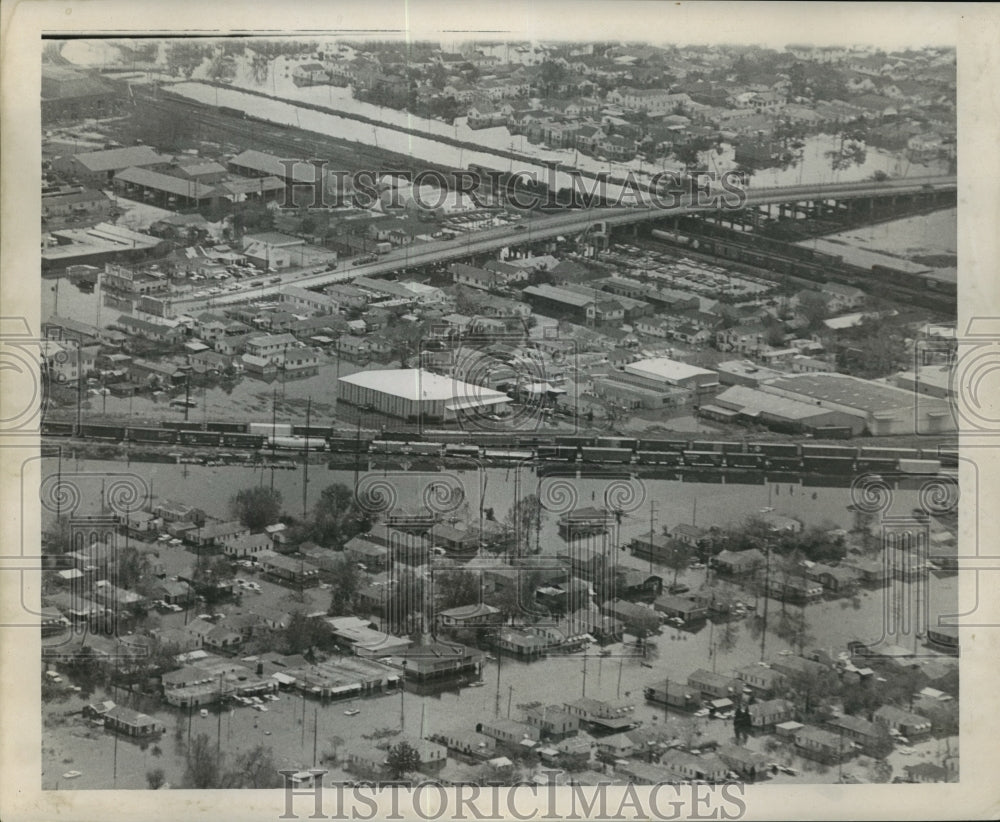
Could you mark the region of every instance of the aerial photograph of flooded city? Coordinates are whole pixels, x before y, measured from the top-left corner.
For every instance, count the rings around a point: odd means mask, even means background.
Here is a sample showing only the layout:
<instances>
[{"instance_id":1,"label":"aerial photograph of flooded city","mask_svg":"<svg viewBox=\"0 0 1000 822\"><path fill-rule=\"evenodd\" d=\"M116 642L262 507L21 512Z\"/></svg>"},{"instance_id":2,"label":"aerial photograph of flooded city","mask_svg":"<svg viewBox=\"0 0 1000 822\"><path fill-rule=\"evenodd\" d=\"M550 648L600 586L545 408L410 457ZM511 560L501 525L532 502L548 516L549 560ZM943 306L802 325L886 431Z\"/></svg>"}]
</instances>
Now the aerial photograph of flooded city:
<instances>
[{"instance_id":1,"label":"aerial photograph of flooded city","mask_svg":"<svg viewBox=\"0 0 1000 822\"><path fill-rule=\"evenodd\" d=\"M451 35L441 40L319 35L44 39L41 51L41 417L42 789L80 791L354 786L360 783L581 786L958 782L959 776L958 438L953 403L958 288L955 48L517 40Z\"/></svg>"}]
</instances>

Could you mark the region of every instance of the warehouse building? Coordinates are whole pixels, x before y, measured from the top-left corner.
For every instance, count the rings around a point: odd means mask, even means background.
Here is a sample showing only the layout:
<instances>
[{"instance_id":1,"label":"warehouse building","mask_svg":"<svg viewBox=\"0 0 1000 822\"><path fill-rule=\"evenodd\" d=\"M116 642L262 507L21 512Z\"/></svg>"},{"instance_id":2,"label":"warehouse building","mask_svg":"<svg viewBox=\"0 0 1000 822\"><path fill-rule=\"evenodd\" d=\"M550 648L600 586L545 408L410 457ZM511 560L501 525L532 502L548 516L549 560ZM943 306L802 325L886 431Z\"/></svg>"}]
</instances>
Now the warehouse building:
<instances>
[{"instance_id":1,"label":"warehouse building","mask_svg":"<svg viewBox=\"0 0 1000 822\"><path fill-rule=\"evenodd\" d=\"M363 372L340 378L338 387L340 399L351 404L410 421L455 421L481 413L503 413L511 400L506 394L481 386L475 385L420 369L388 369Z\"/></svg>"},{"instance_id":2,"label":"warehouse building","mask_svg":"<svg viewBox=\"0 0 1000 822\"><path fill-rule=\"evenodd\" d=\"M41 86L41 114L43 124L48 125L61 122L80 123L86 119L110 117L118 113L125 103L125 97L116 89L96 75L77 71L65 66L46 65L42 67Z\"/></svg>"},{"instance_id":3,"label":"warehouse building","mask_svg":"<svg viewBox=\"0 0 1000 822\"><path fill-rule=\"evenodd\" d=\"M836 373L794 374L760 385L761 391L828 410L863 416L870 435L879 436L911 433L938 433L955 430L955 423L948 400L940 398L921 396L894 386Z\"/></svg>"},{"instance_id":4,"label":"warehouse building","mask_svg":"<svg viewBox=\"0 0 1000 822\"><path fill-rule=\"evenodd\" d=\"M677 387L695 391L710 390L718 388L719 378L716 372L664 357L659 357L637 361L625 365L623 370L635 383L654 390L666 387Z\"/></svg>"},{"instance_id":5,"label":"warehouse building","mask_svg":"<svg viewBox=\"0 0 1000 822\"><path fill-rule=\"evenodd\" d=\"M867 423L864 414L823 407L741 385L733 385L714 398L711 404L700 407L700 412L703 416L720 421L760 423L776 430L790 432L810 432L820 428L833 427L849 427L855 436L865 430Z\"/></svg>"},{"instance_id":6,"label":"warehouse building","mask_svg":"<svg viewBox=\"0 0 1000 822\"><path fill-rule=\"evenodd\" d=\"M749 360L729 360L716 365L720 383L725 386L734 385L755 388L765 381L785 376L787 372L781 371L757 364Z\"/></svg>"},{"instance_id":7,"label":"warehouse building","mask_svg":"<svg viewBox=\"0 0 1000 822\"><path fill-rule=\"evenodd\" d=\"M56 158L52 164L53 170L63 175L76 179L85 184L105 185L113 179L116 174L130 168L166 169L172 161L172 157L161 155L150 147L145 145L80 153Z\"/></svg>"}]
</instances>

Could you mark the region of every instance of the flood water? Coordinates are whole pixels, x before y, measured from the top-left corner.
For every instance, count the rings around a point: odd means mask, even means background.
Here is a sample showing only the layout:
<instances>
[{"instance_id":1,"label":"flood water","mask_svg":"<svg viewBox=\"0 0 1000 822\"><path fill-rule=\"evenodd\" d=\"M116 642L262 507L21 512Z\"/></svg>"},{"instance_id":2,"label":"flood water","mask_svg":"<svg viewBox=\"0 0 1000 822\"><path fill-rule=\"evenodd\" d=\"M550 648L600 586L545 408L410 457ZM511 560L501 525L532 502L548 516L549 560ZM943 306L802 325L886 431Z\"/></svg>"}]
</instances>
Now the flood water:
<instances>
[{"instance_id":1,"label":"flood water","mask_svg":"<svg viewBox=\"0 0 1000 822\"><path fill-rule=\"evenodd\" d=\"M485 664L484 688L447 689L433 695L385 695L356 701L360 715L344 716L345 704L305 702L305 726L302 725L303 699L286 693L263 714L244 707L219 715L189 717L166 706L151 709L167 726L158 754L119 738L117 777L114 773L114 737L98 729L89 730L75 717L43 736L45 788L145 788L145 771L162 766L171 785L180 785L184 764L173 731L179 724L182 735L206 733L228 756L262 743L273 747L279 767L311 767L315 724L319 755L330 749L333 735L344 739L341 750L370 743L361 737L377 728L399 728L402 719L407 733L473 730L477 721L496 714L521 718L517 705L535 701L558 704L582 695L635 700L637 718L648 724L662 720L662 709L644 703L643 687L668 678L685 678L699 666L725 672L760 659L760 641L742 632L734 650L710 655L710 629L706 626L695 634L666 627L656 641L658 651L646 665L617 644L609 657L579 654L524 663L505 658ZM733 523L768 506L810 524L851 527L850 489L782 484L743 485L634 479L612 491L608 479L581 479L574 482L575 496L568 499L549 484L555 480L538 480L530 471L493 469L429 472L361 471L360 485L392 488L397 506L417 506L430 482L454 483L463 490L454 505L455 513L477 517L481 498L502 520L516 497L535 491L554 511L546 516L540 539L543 555L566 548L556 529L557 513L573 505L602 505L607 493L627 512L612 542L618 546L649 529L650 501L656 504L656 527L694 521L700 525ZM99 511L102 478L109 485L121 473L146 484L146 497L194 502L214 516L225 516L228 499L244 486L271 482L271 473L240 468L109 462L63 459L62 478L80 487L80 513ZM858 608L836 601L817 603L806 609L817 647L840 649L851 638L876 636L886 605L883 592L865 593ZM955 577L932 576L928 594L931 614L955 612ZM274 472L274 485L283 495L287 512L300 511L304 470ZM327 484L354 482L354 472L310 466L307 502L310 506ZM897 491L893 510L908 511L917 501L916 491ZM649 565L623 551L613 552L619 563L645 569ZM680 578L694 588L703 581L704 570L687 570ZM770 632L765 643L768 657L788 645ZM54 713L72 710L80 700L48 707ZM60 775L73 768L84 775L67 783ZM47 475L56 472L56 462L46 458L42 471ZM783 606L771 601L772 615ZM724 734L723 722L710 724Z\"/></svg>"}]
</instances>

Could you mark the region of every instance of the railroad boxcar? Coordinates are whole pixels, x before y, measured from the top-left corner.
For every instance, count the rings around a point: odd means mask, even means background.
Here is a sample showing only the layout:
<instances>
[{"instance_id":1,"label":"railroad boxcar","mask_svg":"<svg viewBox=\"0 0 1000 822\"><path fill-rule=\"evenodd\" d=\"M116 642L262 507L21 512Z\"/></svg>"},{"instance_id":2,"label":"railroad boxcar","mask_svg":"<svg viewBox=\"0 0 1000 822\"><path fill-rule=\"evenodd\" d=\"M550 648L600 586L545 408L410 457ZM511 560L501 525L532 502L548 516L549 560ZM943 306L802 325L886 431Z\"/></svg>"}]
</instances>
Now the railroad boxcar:
<instances>
[{"instance_id":1,"label":"railroad boxcar","mask_svg":"<svg viewBox=\"0 0 1000 822\"><path fill-rule=\"evenodd\" d=\"M726 466L733 468L754 469L762 467L764 463L764 459L763 455L757 454L742 454L733 453L725 455Z\"/></svg>"},{"instance_id":2,"label":"railroad boxcar","mask_svg":"<svg viewBox=\"0 0 1000 822\"><path fill-rule=\"evenodd\" d=\"M802 463L804 471L836 475L849 474L855 472L855 457L816 455L812 456L803 456Z\"/></svg>"},{"instance_id":3,"label":"railroad boxcar","mask_svg":"<svg viewBox=\"0 0 1000 822\"><path fill-rule=\"evenodd\" d=\"M902 459L898 461L898 469L901 473L912 474L937 474L941 471L942 465L939 460L919 459Z\"/></svg>"},{"instance_id":4,"label":"railroad boxcar","mask_svg":"<svg viewBox=\"0 0 1000 822\"><path fill-rule=\"evenodd\" d=\"M441 456L445 446L441 443L429 442L414 442L409 445L410 449L410 453L422 456Z\"/></svg>"},{"instance_id":5,"label":"railroad boxcar","mask_svg":"<svg viewBox=\"0 0 1000 822\"><path fill-rule=\"evenodd\" d=\"M688 441L680 440L640 440L638 444L638 449L644 451L681 452L687 450L690 445Z\"/></svg>"},{"instance_id":6,"label":"railroad boxcar","mask_svg":"<svg viewBox=\"0 0 1000 822\"><path fill-rule=\"evenodd\" d=\"M629 438L600 437L596 439L595 447L608 448L623 448L632 451L636 450L637 440Z\"/></svg>"},{"instance_id":7,"label":"railroad boxcar","mask_svg":"<svg viewBox=\"0 0 1000 822\"><path fill-rule=\"evenodd\" d=\"M800 458L796 456L769 456L765 455L765 465L767 469L781 471L794 471L798 470L802 463Z\"/></svg>"},{"instance_id":8,"label":"railroad boxcar","mask_svg":"<svg viewBox=\"0 0 1000 822\"><path fill-rule=\"evenodd\" d=\"M172 421L166 420L161 422L160 423L160 427L176 430L202 430L202 425L196 422L182 421Z\"/></svg>"},{"instance_id":9,"label":"railroad boxcar","mask_svg":"<svg viewBox=\"0 0 1000 822\"><path fill-rule=\"evenodd\" d=\"M127 427L118 425L81 424L78 435L84 438L109 440L116 441L121 441L125 439Z\"/></svg>"},{"instance_id":10,"label":"railroad boxcar","mask_svg":"<svg viewBox=\"0 0 1000 822\"><path fill-rule=\"evenodd\" d=\"M797 443L768 443L756 443L751 446L749 450L756 453L760 453L767 456L784 457L791 457L799 455L801 446Z\"/></svg>"},{"instance_id":11,"label":"railroad boxcar","mask_svg":"<svg viewBox=\"0 0 1000 822\"><path fill-rule=\"evenodd\" d=\"M370 443L367 439L352 437L327 437L328 449L333 452L348 453L367 453L369 449Z\"/></svg>"},{"instance_id":12,"label":"railroad boxcar","mask_svg":"<svg viewBox=\"0 0 1000 822\"><path fill-rule=\"evenodd\" d=\"M444 446L446 456L461 457L476 459L480 456L480 446L476 445L458 444L453 444L449 443Z\"/></svg>"},{"instance_id":13,"label":"railroad boxcar","mask_svg":"<svg viewBox=\"0 0 1000 822\"><path fill-rule=\"evenodd\" d=\"M596 438L592 437L574 436L555 436L555 444L560 446L589 447L594 447L596 444Z\"/></svg>"},{"instance_id":14,"label":"railroad boxcar","mask_svg":"<svg viewBox=\"0 0 1000 822\"><path fill-rule=\"evenodd\" d=\"M913 448L891 448L869 447L861 447L859 457L895 459L920 459L920 450Z\"/></svg>"},{"instance_id":15,"label":"railroad boxcar","mask_svg":"<svg viewBox=\"0 0 1000 822\"><path fill-rule=\"evenodd\" d=\"M178 431L167 428L142 428L128 427L128 437L130 441L156 443L173 443L177 442L178 436Z\"/></svg>"},{"instance_id":16,"label":"railroad boxcar","mask_svg":"<svg viewBox=\"0 0 1000 822\"><path fill-rule=\"evenodd\" d=\"M405 441L391 440L375 440L371 442L370 452L374 454L406 454L410 453L410 443Z\"/></svg>"},{"instance_id":17,"label":"railroad boxcar","mask_svg":"<svg viewBox=\"0 0 1000 822\"><path fill-rule=\"evenodd\" d=\"M207 422L205 425L205 430L210 431L214 431L224 433L247 433L247 423L227 422L217 422Z\"/></svg>"},{"instance_id":18,"label":"railroad boxcar","mask_svg":"<svg viewBox=\"0 0 1000 822\"><path fill-rule=\"evenodd\" d=\"M885 472L892 471L896 468L897 460L890 458L867 457L863 455L856 460L856 468L858 472Z\"/></svg>"},{"instance_id":19,"label":"railroad boxcar","mask_svg":"<svg viewBox=\"0 0 1000 822\"><path fill-rule=\"evenodd\" d=\"M283 423L259 422L250 422L246 431L249 433L258 434L266 436L291 436L292 432L292 428L291 424Z\"/></svg>"},{"instance_id":20,"label":"railroad boxcar","mask_svg":"<svg viewBox=\"0 0 1000 822\"><path fill-rule=\"evenodd\" d=\"M74 424L70 422L65 422L43 421L41 425L41 434L47 436L72 436L74 432Z\"/></svg>"},{"instance_id":21,"label":"railroad boxcar","mask_svg":"<svg viewBox=\"0 0 1000 822\"><path fill-rule=\"evenodd\" d=\"M302 425L294 425L292 428L292 436L318 437L325 439L330 435L330 426L318 426L312 425L308 426Z\"/></svg>"},{"instance_id":22,"label":"railroad boxcar","mask_svg":"<svg viewBox=\"0 0 1000 822\"><path fill-rule=\"evenodd\" d=\"M706 451L701 451L692 449L684 452L684 464L693 467L721 467L724 458L722 452Z\"/></svg>"},{"instance_id":23,"label":"railroad boxcar","mask_svg":"<svg viewBox=\"0 0 1000 822\"><path fill-rule=\"evenodd\" d=\"M603 447L581 447L580 452L582 462L599 463L630 463L632 460L632 450L625 448Z\"/></svg>"},{"instance_id":24,"label":"railroad boxcar","mask_svg":"<svg viewBox=\"0 0 1000 822\"><path fill-rule=\"evenodd\" d=\"M853 447L810 444L803 444L801 447L801 453L803 457L823 457L856 458L858 449Z\"/></svg>"},{"instance_id":25,"label":"railroad boxcar","mask_svg":"<svg viewBox=\"0 0 1000 822\"><path fill-rule=\"evenodd\" d=\"M285 450L295 450L324 451L326 448L326 440L321 437L276 436L268 438L267 443L273 448Z\"/></svg>"},{"instance_id":26,"label":"railroad boxcar","mask_svg":"<svg viewBox=\"0 0 1000 822\"><path fill-rule=\"evenodd\" d=\"M221 434L217 432L210 432L191 430L183 430L179 432L179 443L186 445L211 445L216 446L221 444Z\"/></svg>"},{"instance_id":27,"label":"railroad boxcar","mask_svg":"<svg viewBox=\"0 0 1000 822\"><path fill-rule=\"evenodd\" d=\"M575 462L578 458L580 449L575 446L555 446L557 451L557 457L562 460L565 460L569 462Z\"/></svg>"},{"instance_id":28,"label":"railroad boxcar","mask_svg":"<svg viewBox=\"0 0 1000 822\"><path fill-rule=\"evenodd\" d=\"M537 447L536 454L539 459L548 460L554 460L559 458L559 447L552 445L542 445Z\"/></svg>"},{"instance_id":29,"label":"railroad boxcar","mask_svg":"<svg viewBox=\"0 0 1000 822\"><path fill-rule=\"evenodd\" d=\"M683 463L683 456L681 452L677 451L643 451L641 450L637 452L637 460L639 464L650 465L663 465L676 466Z\"/></svg>"},{"instance_id":30,"label":"railroad boxcar","mask_svg":"<svg viewBox=\"0 0 1000 822\"><path fill-rule=\"evenodd\" d=\"M528 451L513 449L485 449L483 453L485 459L501 462L509 462L513 463L526 461L531 459L533 455L532 451Z\"/></svg>"},{"instance_id":31,"label":"railroad boxcar","mask_svg":"<svg viewBox=\"0 0 1000 822\"><path fill-rule=\"evenodd\" d=\"M256 434L231 432L222 434L222 444L228 447L235 447L256 449L260 449L265 445L266 439L263 435Z\"/></svg>"},{"instance_id":32,"label":"railroad boxcar","mask_svg":"<svg viewBox=\"0 0 1000 822\"><path fill-rule=\"evenodd\" d=\"M940 461L943 467L953 468L958 466L959 451L955 448L948 448L939 446L936 452L937 457ZM923 456L926 458L932 458L928 452L929 449L925 449Z\"/></svg>"}]
</instances>

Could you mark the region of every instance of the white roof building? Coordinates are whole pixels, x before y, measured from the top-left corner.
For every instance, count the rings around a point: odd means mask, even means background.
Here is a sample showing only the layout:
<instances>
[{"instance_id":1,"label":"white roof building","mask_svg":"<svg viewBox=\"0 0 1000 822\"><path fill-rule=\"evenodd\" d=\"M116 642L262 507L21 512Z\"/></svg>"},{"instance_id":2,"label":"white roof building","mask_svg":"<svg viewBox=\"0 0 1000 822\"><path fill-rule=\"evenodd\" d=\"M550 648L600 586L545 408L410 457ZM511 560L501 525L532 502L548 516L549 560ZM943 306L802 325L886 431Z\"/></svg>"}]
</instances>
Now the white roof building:
<instances>
[{"instance_id":1,"label":"white roof building","mask_svg":"<svg viewBox=\"0 0 1000 822\"><path fill-rule=\"evenodd\" d=\"M341 399L363 407L368 406L385 414L410 419L426 418L435 419L455 418L487 409L500 410L511 400L504 393L420 369L387 369L362 372L339 378Z\"/></svg>"},{"instance_id":2,"label":"white roof building","mask_svg":"<svg viewBox=\"0 0 1000 822\"><path fill-rule=\"evenodd\" d=\"M624 366L624 372L656 384L694 388L718 385L718 376L716 372L664 357L658 357L630 363Z\"/></svg>"}]
</instances>

